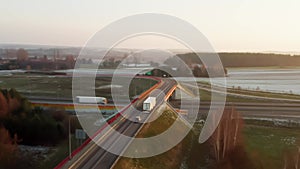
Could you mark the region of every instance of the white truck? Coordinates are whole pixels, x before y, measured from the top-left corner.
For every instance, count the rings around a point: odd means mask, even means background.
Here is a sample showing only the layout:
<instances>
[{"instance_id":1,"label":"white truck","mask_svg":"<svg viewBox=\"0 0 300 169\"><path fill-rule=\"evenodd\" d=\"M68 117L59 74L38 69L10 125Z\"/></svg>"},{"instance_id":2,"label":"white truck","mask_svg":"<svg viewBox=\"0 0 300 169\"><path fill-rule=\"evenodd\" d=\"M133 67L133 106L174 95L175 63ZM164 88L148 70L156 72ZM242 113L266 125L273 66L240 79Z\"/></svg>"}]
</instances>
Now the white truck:
<instances>
[{"instance_id":1,"label":"white truck","mask_svg":"<svg viewBox=\"0 0 300 169\"><path fill-rule=\"evenodd\" d=\"M81 96L77 96L76 99L78 103L93 104L99 103L102 104L107 104L107 99L103 97L97 97Z\"/></svg>"},{"instance_id":2,"label":"white truck","mask_svg":"<svg viewBox=\"0 0 300 169\"><path fill-rule=\"evenodd\" d=\"M151 111L154 107L156 104L156 98L154 97L148 97L143 103L143 110L147 111Z\"/></svg>"}]
</instances>

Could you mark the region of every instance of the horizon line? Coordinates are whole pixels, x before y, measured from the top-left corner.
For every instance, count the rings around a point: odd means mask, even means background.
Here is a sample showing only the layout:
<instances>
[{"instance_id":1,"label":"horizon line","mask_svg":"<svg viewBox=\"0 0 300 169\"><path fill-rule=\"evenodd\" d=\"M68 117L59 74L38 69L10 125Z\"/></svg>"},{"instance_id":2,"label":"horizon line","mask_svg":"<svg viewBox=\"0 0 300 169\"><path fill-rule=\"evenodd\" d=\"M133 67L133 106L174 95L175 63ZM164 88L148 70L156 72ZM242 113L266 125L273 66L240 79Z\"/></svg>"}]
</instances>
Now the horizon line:
<instances>
[{"instance_id":1,"label":"horizon line","mask_svg":"<svg viewBox=\"0 0 300 169\"><path fill-rule=\"evenodd\" d=\"M7 45L7 46L11 45L12 46L22 46L17 48L32 49L37 49L41 47L37 47L38 46L44 46L47 48L83 48L84 46L77 45L59 44L60 45L54 44L28 43L24 43L6 42L0 42L0 48L2 48ZM227 50L229 51L221 50L216 50L216 53L256 53L275 54L289 54L291 55L296 54L300 54L300 49L299 51L293 50L295 51L287 51L281 50L283 51L264 50L251 49L249 50ZM158 49L156 48L132 48L120 47L118 48L113 48L116 50L120 49L121 50L145 50ZM177 51L177 52L181 51L180 53L184 52L189 53L188 51L190 51L188 49L172 48L163 48L164 50ZM198 51L198 53L208 53L205 51ZM108 47L98 47L104 49L108 49ZM36 47L24 47L26 46L36 46ZM96 47L89 47L92 48L98 48ZM213 52L208 52L211 53Z\"/></svg>"}]
</instances>

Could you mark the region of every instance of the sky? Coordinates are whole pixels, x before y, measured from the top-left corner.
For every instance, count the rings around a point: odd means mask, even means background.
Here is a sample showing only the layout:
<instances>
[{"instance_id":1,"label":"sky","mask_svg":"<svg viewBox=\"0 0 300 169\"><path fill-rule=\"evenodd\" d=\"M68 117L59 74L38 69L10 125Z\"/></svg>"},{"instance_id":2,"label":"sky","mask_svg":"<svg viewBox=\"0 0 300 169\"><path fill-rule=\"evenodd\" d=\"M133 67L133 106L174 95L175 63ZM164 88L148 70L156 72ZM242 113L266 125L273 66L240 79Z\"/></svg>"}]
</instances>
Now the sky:
<instances>
[{"instance_id":1,"label":"sky","mask_svg":"<svg viewBox=\"0 0 300 169\"><path fill-rule=\"evenodd\" d=\"M82 46L98 31L107 25L123 17L141 13L160 13L175 16L188 22L195 26L201 32L205 35L216 51L229 52L235 51L252 52L280 51L284 52L300 52L300 0L294 0L204 0L125 0L42 0L28 0L24 1L16 0L0 0L0 21L1 25L0 30L0 43L34 44L55 45ZM133 40L122 47L137 48L145 48L149 46L157 44L155 38L140 41L138 37L137 40ZM166 43L160 43L158 47L167 48L179 48L173 43Z\"/></svg>"}]
</instances>

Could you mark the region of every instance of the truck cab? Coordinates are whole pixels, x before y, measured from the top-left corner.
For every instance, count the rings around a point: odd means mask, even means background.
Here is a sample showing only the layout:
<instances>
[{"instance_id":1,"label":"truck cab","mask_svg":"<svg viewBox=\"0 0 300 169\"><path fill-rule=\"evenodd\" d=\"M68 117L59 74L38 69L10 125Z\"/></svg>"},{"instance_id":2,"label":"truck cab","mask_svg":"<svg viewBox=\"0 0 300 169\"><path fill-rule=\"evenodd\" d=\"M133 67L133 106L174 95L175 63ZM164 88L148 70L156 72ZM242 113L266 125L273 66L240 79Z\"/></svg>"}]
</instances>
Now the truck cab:
<instances>
[{"instance_id":1,"label":"truck cab","mask_svg":"<svg viewBox=\"0 0 300 169\"><path fill-rule=\"evenodd\" d=\"M146 111L150 111L155 107L156 103L156 98L154 97L148 97L143 103L143 110Z\"/></svg>"}]
</instances>

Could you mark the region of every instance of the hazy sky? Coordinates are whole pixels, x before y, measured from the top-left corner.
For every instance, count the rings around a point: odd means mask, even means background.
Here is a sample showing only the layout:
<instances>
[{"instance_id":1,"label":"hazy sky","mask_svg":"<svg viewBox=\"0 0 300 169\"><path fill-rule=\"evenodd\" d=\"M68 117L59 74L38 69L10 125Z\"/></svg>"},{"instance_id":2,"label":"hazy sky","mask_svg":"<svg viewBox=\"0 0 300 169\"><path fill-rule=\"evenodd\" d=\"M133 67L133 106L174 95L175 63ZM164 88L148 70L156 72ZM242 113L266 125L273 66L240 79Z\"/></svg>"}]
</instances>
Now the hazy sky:
<instances>
[{"instance_id":1,"label":"hazy sky","mask_svg":"<svg viewBox=\"0 0 300 169\"><path fill-rule=\"evenodd\" d=\"M0 20L1 24L0 31L0 43L24 43L62 45L71 45L82 46L96 32L106 25L120 18L134 14L149 12L169 14L185 20L197 27L209 40L217 51L300 51L300 0L294 0L204 0L123 0L36 0L0 0ZM135 48L143 48L144 43L137 43ZM166 44L165 47L169 48L173 47Z\"/></svg>"}]
</instances>

